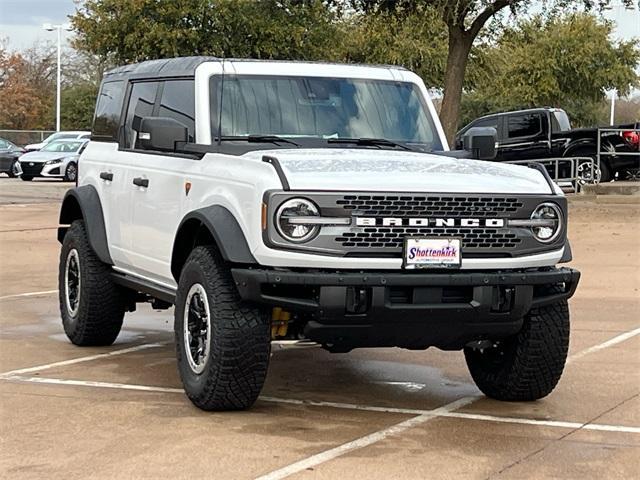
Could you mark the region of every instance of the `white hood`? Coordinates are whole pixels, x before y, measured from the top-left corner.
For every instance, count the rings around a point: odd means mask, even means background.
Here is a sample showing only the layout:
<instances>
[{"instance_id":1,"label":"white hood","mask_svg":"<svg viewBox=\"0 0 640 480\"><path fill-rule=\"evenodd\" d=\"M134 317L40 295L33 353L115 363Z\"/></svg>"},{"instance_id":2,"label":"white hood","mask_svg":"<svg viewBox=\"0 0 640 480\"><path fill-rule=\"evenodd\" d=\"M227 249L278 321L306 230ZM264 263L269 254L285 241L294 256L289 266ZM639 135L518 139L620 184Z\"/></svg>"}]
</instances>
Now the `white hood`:
<instances>
[{"instance_id":1,"label":"white hood","mask_svg":"<svg viewBox=\"0 0 640 480\"><path fill-rule=\"evenodd\" d=\"M281 164L291 188L297 190L385 191L402 192L483 193L544 194L553 193L542 173L530 167L494 162L458 159L431 154L392 150L360 149L333 149L287 149L249 152L244 157L260 159L265 155L276 157Z\"/></svg>"}]
</instances>

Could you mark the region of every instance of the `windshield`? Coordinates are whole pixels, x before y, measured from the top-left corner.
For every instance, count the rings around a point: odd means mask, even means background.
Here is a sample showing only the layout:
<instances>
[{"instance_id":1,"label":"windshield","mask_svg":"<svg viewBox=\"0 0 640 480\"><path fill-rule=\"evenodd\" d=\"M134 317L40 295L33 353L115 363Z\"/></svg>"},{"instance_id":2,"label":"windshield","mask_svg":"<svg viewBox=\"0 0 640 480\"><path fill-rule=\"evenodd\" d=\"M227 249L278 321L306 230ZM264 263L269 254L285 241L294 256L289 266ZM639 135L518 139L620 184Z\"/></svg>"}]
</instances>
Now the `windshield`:
<instances>
[{"instance_id":1,"label":"windshield","mask_svg":"<svg viewBox=\"0 0 640 480\"><path fill-rule=\"evenodd\" d=\"M52 141L64 139L70 139L75 138L79 135L75 134L63 133L54 133L48 137L42 142L45 143L51 143Z\"/></svg>"},{"instance_id":2,"label":"windshield","mask_svg":"<svg viewBox=\"0 0 640 480\"><path fill-rule=\"evenodd\" d=\"M84 142L80 141L72 142L74 141L54 141L49 143L41 149L41 151L52 152L57 152L76 153L80 148Z\"/></svg>"},{"instance_id":3,"label":"windshield","mask_svg":"<svg viewBox=\"0 0 640 480\"><path fill-rule=\"evenodd\" d=\"M422 150L442 150L442 146L434 124L418 86L408 82L341 78L264 76L226 76L221 81L219 77L212 77L211 84L212 112L212 137L217 139L220 114L217 106L222 96L221 137L246 137L250 135L273 135L286 138L295 138L296 143L304 146L304 136L316 139L347 138L369 138L384 139L409 145ZM223 93L219 91L222 84Z\"/></svg>"},{"instance_id":4,"label":"windshield","mask_svg":"<svg viewBox=\"0 0 640 480\"><path fill-rule=\"evenodd\" d=\"M0 139L0 150L11 150L15 148L16 148L13 144L8 141L4 140L5 139Z\"/></svg>"}]
</instances>

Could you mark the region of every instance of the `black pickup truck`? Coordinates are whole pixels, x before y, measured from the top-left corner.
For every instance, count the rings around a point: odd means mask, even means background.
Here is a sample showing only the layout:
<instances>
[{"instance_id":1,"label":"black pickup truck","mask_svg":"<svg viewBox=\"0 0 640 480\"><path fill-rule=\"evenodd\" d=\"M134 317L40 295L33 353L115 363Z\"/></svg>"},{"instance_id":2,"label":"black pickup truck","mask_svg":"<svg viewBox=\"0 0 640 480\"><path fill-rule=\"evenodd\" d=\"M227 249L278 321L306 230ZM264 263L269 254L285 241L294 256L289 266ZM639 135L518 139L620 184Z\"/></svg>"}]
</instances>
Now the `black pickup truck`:
<instances>
[{"instance_id":1,"label":"black pickup truck","mask_svg":"<svg viewBox=\"0 0 640 480\"><path fill-rule=\"evenodd\" d=\"M565 111L557 108L537 108L524 110L498 113L477 118L459 131L455 141L456 149L462 149L462 137L471 127L494 127L497 132L497 152L496 161L505 161L570 157L584 157L597 158L598 128L571 129L570 121ZM600 181L609 181L615 178L620 179L637 178L640 170L640 146L638 130L640 122L604 128L630 129L625 131L601 132L600 159L600 171L592 171L590 163L582 162L577 166L577 175L587 182L594 178ZM620 155L634 152L638 155ZM561 170L570 168L561 164ZM561 172L561 176L565 176L567 172Z\"/></svg>"}]
</instances>

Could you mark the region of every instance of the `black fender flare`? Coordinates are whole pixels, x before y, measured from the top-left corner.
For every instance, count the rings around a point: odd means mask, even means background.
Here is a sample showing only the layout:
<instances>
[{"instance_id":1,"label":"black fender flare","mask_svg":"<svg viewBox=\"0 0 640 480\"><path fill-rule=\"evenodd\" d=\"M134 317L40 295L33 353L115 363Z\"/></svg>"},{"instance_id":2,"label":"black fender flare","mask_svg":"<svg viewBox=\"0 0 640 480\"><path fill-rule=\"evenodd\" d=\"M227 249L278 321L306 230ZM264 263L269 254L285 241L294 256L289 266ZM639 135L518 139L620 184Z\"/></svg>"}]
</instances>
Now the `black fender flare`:
<instances>
[{"instance_id":1,"label":"black fender flare","mask_svg":"<svg viewBox=\"0 0 640 480\"><path fill-rule=\"evenodd\" d=\"M569 240L567 239L565 243L564 248L563 254L561 258L558 263L567 263L573 260L571 246Z\"/></svg>"},{"instance_id":2,"label":"black fender flare","mask_svg":"<svg viewBox=\"0 0 640 480\"><path fill-rule=\"evenodd\" d=\"M258 264L252 254L244 234L236 218L225 206L213 205L189 212L182 220L177 230L172 251L171 270L177 281L179 277L181 268L193 248L198 245L198 238L203 232L203 228L211 236L224 260L236 264Z\"/></svg>"},{"instance_id":3,"label":"black fender flare","mask_svg":"<svg viewBox=\"0 0 640 480\"><path fill-rule=\"evenodd\" d=\"M59 219L59 224L57 237L59 242L62 243L66 234L68 227L74 220L81 219L84 221L91 247L102 262L113 265L108 246L104 217L100 199L97 190L91 185L84 185L84 186L73 188L67 191L62 202Z\"/></svg>"}]
</instances>

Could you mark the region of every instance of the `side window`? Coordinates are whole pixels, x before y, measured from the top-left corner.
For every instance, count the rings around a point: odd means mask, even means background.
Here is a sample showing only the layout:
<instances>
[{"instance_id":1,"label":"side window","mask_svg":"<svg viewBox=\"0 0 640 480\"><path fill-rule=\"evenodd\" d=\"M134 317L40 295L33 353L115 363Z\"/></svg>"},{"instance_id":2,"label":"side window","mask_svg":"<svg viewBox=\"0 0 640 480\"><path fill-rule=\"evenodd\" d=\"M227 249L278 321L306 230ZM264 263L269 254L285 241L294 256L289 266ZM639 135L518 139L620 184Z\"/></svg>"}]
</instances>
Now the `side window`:
<instances>
[{"instance_id":1,"label":"side window","mask_svg":"<svg viewBox=\"0 0 640 480\"><path fill-rule=\"evenodd\" d=\"M521 115L510 115L508 118L508 138L531 137L541 132L541 114L523 114Z\"/></svg>"},{"instance_id":2,"label":"side window","mask_svg":"<svg viewBox=\"0 0 640 480\"><path fill-rule=\"evenodd\" d=\"M158 82L138 82L132 84L125 120L125 131L124 148L136 148L137 132L141 119L144 117L152 116L157 92Z\"/></svg>"},{"instance_id":3,"label":"side window","mask_svg":"<svg viewBox=\"0 0 640 480\"><path fill-rule=\"evenodd\" d=\"M98 96L95 112L92 132L92 136L97 137L103 140L110 140L115 141L118 136L118 129L122 105L123 89L123 81L112 81L103 83Z\"/></svg>"},{"instance_id":4,"label":"side window","mask_svg":"<svg viewBox=\"0 0 640 480\"><path fill-rule=\"evenodd\" d=\"M495 117L486 118L480 120L473 125L473 127L491 127L495 129L499 140L501 137L501 132L499 126L500 121L500 117Z\"/></svg>"},{"instance_id":5,"label":"side window","mask_svg":"<svg viewBox=\"0 0 640 480\"><path fill-rule=\"evenodd\" d=\"M158 117L169 117L174 119L185 125L188 129L189 135L189 141L195 142L195 103L194 80L191 79L187 80L171 80L165 81L161 97Z\"/></svg>"}]
</instances>

